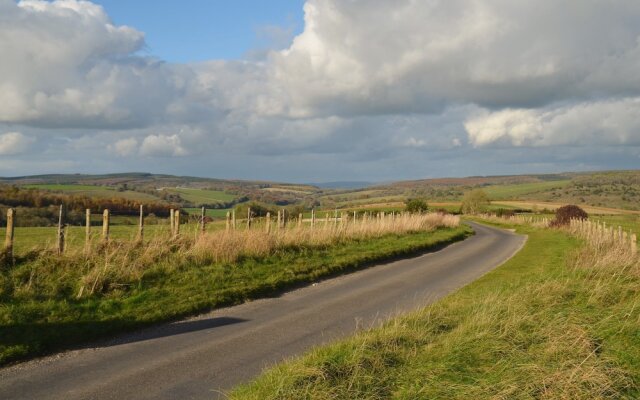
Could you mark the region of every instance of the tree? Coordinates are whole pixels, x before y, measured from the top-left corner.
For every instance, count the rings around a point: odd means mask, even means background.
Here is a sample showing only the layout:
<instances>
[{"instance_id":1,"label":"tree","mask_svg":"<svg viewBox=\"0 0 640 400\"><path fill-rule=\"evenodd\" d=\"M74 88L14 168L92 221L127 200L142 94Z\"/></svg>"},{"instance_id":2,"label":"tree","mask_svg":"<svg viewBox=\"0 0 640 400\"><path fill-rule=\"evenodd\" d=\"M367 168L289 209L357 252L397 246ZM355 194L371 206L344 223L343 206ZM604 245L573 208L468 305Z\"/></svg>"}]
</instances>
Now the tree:
<instances>
[{"instance_id":1,"label":"tree","mask_svg":"<svg viewBox=\"0 0 640 400\"><path fill-rule=\"evenodd\" d=\"M485 210L490 203L489 199L485 192L481 189L475 189L465 193L462 202L461 209L464 214L476 214L481 212Z\"/></svg>"},{"instance_id":2,"label":"tree","mask_svg":"<svg viewBox=\"0 0 640 400\"><path fill-rule=\"evenodd\" d=\"M574 219L584 220L588 218L588 215L583 209L576 205L568 205L560 207L556 210L555 219L552 223L553 226L558 226L569 225L570 221Z\"/></svg>"},{"instance_id":3,"label":"tree","mask_svg":"<svg viewBox=\"0 0 640 400\"><path fill-rule=\"evenodd\" d=\"M426 212L428 209L428 205L426 201L421 199L408 199L405 203L405 210L408 212L413 213L417 213Z\"/></svg>"}]
</instances>

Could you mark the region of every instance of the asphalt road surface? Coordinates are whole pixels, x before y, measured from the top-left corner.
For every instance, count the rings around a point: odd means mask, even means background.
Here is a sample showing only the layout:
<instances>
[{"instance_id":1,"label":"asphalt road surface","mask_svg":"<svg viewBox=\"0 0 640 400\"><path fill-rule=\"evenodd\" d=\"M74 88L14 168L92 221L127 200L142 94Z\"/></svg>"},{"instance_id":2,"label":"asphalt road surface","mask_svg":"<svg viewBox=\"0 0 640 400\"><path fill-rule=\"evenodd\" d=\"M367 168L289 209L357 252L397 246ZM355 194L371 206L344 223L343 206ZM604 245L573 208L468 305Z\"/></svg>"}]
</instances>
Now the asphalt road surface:
<instances>
[{"instance_id":1,"label":"asphalt road surface","mask_svg":"<svg viewBox=\"0 0 640 400\"><path fill-rule=\"evenodd\" d=\"M192 319L155 327L86 348L20 364L0 370L0 399L209 399L224 398L225 391L258 375L262 369L286 358L300 354L314 346L330 342L353 333L360 328L375 325L388 318L430 303L476 279L505 261L521 248L527 238L503 230L472 224L477 235L439 251L408 259L387 263L325 281L271 298L222 309Z\"/></svg>"}]
</instances>

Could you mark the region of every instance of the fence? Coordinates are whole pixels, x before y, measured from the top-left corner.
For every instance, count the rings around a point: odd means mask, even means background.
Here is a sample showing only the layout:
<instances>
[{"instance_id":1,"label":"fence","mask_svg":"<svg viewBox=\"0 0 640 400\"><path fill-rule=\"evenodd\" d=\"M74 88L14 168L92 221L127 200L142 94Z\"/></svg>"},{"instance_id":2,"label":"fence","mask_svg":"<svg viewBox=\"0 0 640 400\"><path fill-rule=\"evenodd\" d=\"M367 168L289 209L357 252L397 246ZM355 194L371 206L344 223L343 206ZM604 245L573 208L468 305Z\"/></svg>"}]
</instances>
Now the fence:
<instances>
[{"instance_id":1,"label":"fence","mask_svg":"<svg viewBox=\"0 0 640 400\"><path fill-rule=\"evenodd\" d=\"M617 245L631 249L634 255L637 251L637 235L631 231L627 232L620 226L607 225L605 221L594 221L587 219L571 219L569 226L569 231L573 234L586 240L591 244L602 245ZM546 228L551 226L552 220L547 217L539 217L528 215L513 215L500 217L490 214L482 214L480 217L487 220L493 220L501 222L508 222L514 224L527 224L538 227Z\"/></svg>"},{"instance_id":2,"label":"fence","mask_svg":"<svg viewBox=\"0 0 640 400\"><path fill-rule=\"evenodd\" d=\"M359 223L363 225L375 221L380 224L387 224L404 217L406 213L386 212L373 213L369 212L359 213L355 211L350 213L337 211L318 213L315 209L311 210L310 218L304 218L303 214L292 215L285 209L279 210L274 217L270 212L263 216L258 216L249 208L246 215L241 218L233 211L226 212L224 223L215 224L206 215L206 210L203 206L199 216L195 217L196 224L191 226L189 231L181 233L181 226L188 222L181 210L171 209L168 218L152 228L145 224L145 213L144 206L140 205L137 226L128 225L126 230L118 229L118 240L127 240L141 243L145 242L146 236L164 236L168 239L174 239L186 233L191 233L196 236L205 234L210 225L216 225L214 229L239 230L262 229L268 233L293 228L309 227L311 229L336 229L347 225ZM91 210L87 209L85 213L85 222L83 226L70 226L65 223L64 214L64 207L60 206L55 234L48 228L16 228L16 219L20 217L12 207L7 210L7 222L4 253L10 257L14 256L16 246L21 240L30 244L33 249L41 249L52 248L57 254L62 254L70 247L84 246L84 252L90 253L95 244L105 244L113 239L112 215L109 209L104 209L97 227ZM28 241L26 235L32 236Z\"/></svg>"}]
</instances>

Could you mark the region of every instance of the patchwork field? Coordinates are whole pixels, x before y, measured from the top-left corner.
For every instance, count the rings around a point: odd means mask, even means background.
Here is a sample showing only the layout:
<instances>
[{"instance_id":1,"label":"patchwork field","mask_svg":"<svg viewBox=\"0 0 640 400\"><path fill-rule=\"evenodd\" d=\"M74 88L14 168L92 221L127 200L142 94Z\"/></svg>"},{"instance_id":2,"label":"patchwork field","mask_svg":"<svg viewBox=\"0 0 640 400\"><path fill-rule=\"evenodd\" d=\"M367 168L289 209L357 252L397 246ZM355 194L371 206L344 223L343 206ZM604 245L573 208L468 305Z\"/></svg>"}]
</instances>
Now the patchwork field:
<instances>
[{"instance_id":1,"label":"patchwork field","mask_svg":"<svg viewBox=\"0 0 640 400\"><path fill-rule=\"evenodd\" d=\"M180 195L181 198L195 205L200 205L222 203L233 201L237 196L222 191L187 188L163 188L162 190L172 193L176 193Z\"/></svg>"},{"instance_id":2,"label":"patchwork field","mask_svg":"<svg viewBox=\"0 0 640 400\"><path fill-rule=\"evenodd\" d=\"M118 190L117 188L108 186L88 185L62 184L32 184L30 185L24 185L21 187L32 189L44 190L68 194L102 198L123 198L131 200L150 201L159 201L158 197L149 194L128 190Z\"/></svg>"}]
</instances>

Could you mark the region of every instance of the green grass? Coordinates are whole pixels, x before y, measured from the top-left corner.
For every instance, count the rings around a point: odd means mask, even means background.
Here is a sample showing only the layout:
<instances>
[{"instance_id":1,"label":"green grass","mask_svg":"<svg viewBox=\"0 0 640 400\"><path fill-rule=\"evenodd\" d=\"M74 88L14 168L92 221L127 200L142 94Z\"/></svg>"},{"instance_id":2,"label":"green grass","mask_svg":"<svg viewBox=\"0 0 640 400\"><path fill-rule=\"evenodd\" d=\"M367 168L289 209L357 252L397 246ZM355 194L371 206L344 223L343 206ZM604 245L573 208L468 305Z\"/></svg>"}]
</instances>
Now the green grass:
<instances>
[{"instance_id":1,"label":"green grass","mask_svg":"<svg viewBox=\"0 0 640 400\"><path fill-rule=\"evenodd\" d=\"M615 266L605 271L575 265L581 242L561 232L519 227L530 236L526 246L510 261L459 291L420 311L391 321L380 328L362 332L353 337L328 346L315 349L304 356L279 365L265 373L252 383L238 388L230 394L232 399L554 399L640 398L640 276L636 273L620 274Z\"/></svg>"},{"instance_id":2,"label":"green grass","mask_svg":"<svg viewBox=\"0 0 640 400\"><path fill-rule=\"evenodd\" d=\"M196 205L229 202L234 200L236 196L235 195L220 191L185 188L166 188L162 190L165 190L169 192L178 193L183 199Z\"/></svg>"},{"instance_id":3,"label":"green grass","mask_svg":"<svg viewBox=\"0 0 640 400\"><path fill-rule=\"evenodd\" d=\"M22 187L27 188L60 192L73 195L82 195L91 197L108 198L123 198L131 200L150 201L160 201L158 197L144 193L129 190L121 191L116 190L114 187L93 185L67 184L32 184L30 185L23 185Z\"/></svg>"},{"instance_id":4,"label":"green grass","mask_svg":"<svg viewBox=\"0 0 640 400\"><path fill-rule=\"evenodd\" d=\"M46 248L54 248L57 236L57 227L16 227L14 233L14 253L19 256L23 255L30 251ZM83 248L85 241L85 226L68 226L66 229L65 245L67 249L74 249ZM137 237L138 229L136 220L136 224L111 225L109 235L111 239L118 240L132 241ZM163 224L146 225L144 229L146 239L151 239L163 235L169 238L170 234L169 222L165 220ZM190 223L188 224L181 224L181 232L186 235L195 235L197 227L197 223ZM102 230L102 226L92 226L92 233L93 241L99 241ZM220 229L224 226L218 222L207 224L207 230L210 231ZM0 238L4 239L6 231L6 227L0 227Z\"/></svg>"},{"instance_id":5,"label":"green grass","mask_svg":"<svg viewBox=\"0 0 640 400\"><path fill-rule=\"evenodd\" d=\"M50 352L116 333L163 321L168 321L221 306L240 303L249 299L273 294L301 283L314 281L321 277L342 273L363 267L372 262L422 251L438 245L462 239L470 234L469 228L463 227L402 235L388 235L376 239L352 240L331 246L282 249L273 255L262 258L245 257L235 264L221 263L203 264L178 252L172 252L172 246L166 246L165 255L143 273L136 282L124 283L104 294L76 298L81 277L85 274L82 260L68 260L51 255L25 261L14 267L4 269L0 275L0 364Z\"/></svg>"},{"instance_id":6,"label":"green grass","mask_svg":"<svg viewBox=\"0 0 640 400\"><path fill-rule=\"evenodd\" d=\"M232 210L230 209L207 209L205 210L206 216L214 218L226 218L226 213ZM183 210L188 213L192 215L200 216L201 214L201 209L199 208L184 208Z\"/></svg>"},{"instance_id":7,"label":"green grass","mask_svg":"<svg viewBox=\"0 0 640 400\"><path fill-rule=\"evenodd\" d=\"M549 181L530 183L506 185L497 185L484 187L483 189L490 199L495 200L515 199L534 193L556 189L561 189L567 186L571 183L571 180L557 180L553 181Z\"/></svg>"},{"instance_id":8,"label":"green grass","mask_svg":"<svg viewBox=\"0 0 640 400\"><path fill-rule=\"evenodd\" d=\"M631 231L640 237L640 215L611 215L609 216L593 216L589 218L600 221L604 221L609 226L617 227L618 226L622 227L626 231Z\"/></svg>"}]
</instances>

